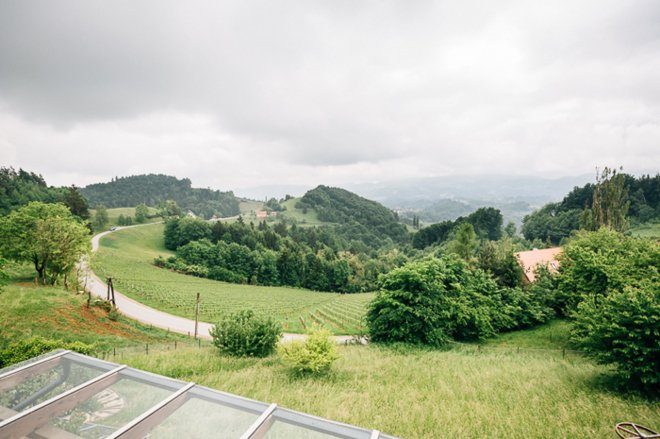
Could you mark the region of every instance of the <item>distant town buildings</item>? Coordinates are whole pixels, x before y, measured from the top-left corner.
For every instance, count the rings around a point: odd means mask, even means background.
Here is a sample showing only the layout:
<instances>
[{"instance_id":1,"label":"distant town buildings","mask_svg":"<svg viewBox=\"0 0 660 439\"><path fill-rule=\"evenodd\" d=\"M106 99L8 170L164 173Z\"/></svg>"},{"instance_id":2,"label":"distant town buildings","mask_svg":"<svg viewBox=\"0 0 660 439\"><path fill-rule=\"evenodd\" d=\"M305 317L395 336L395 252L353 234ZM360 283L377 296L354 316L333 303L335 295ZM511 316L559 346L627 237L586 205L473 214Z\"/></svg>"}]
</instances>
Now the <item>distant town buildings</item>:
<instances>
[{"instance_id":1,"label":"distant town buildings","mask_svg":"<svg viewBox=\"0 0 660 439\"><path fill-rule=\"evenodd\" d=\"M265 219L269 216L274 217L278 216L276 211L273 211L269 212L264 210L260 210L255 212L257 219Z\"/></svg>"}]
</instances>

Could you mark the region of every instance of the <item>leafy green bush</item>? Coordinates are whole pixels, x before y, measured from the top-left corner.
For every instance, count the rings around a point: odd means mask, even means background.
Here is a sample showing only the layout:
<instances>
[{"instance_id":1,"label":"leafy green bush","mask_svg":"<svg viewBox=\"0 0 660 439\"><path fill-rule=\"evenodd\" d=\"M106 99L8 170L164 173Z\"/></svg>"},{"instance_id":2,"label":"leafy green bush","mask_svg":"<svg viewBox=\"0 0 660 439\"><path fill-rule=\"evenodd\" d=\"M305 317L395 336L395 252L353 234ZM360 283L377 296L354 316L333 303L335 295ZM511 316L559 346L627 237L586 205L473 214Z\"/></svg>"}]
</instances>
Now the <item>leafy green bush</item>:
<instances>
[{"instance_id":1,"label":"leafy green bush","mask_svg":"<svg viewBox=\"0 0 660 439\"><path fill-rule=\"evenodd\" d=\"M114 306L108 313L107 316L108 319L112 321L118 321L119 319L119 315L120 315L118 311Z\"/></svg>"},{"instance_id":2,"label":"leafy green bush","mask_svg":"<svg viewBox=\"0 0 660 439\"><path fill-rule=\"evenodd\" d=\"M440 346L452 339L461 340L478 340L490 337L501 331L531 326L548 320L555 314L543 296L536 296L529 291L518 288L501 288L490 275L481 269L473 268L466 262L454 255L448 254L438 258L410 263L383 276L381 289L370 305L367 315L367 323L372 341L417 343Z\"/></svg>"},{"instance_id":3,"label":"leafy green bush","mask_svg":"<svg viewBox=\"0 0 660 439\"><path fill-rule=\"evenodd\" d=\"M601 363L614 365L622 377L631 384L639 386L647 386L647 390L657 393L660 388L660 282L657 277L644 283L639 288L627 287L620 291L615 291L604 297L590 297L579 304L574 315L575 319L571 339L579 346Z\"/></svg>"},{"instance_id":4,"label":"leafy green bush","mask_svg":"<svg viewBox=\"0 0 660 439\"><path fill-rule=\"evenodd\" d=\"M89 355L93 354L96 346L80 342L68 342L60 340L53 340L40 337L33 337L31 338L9 343L0 349L0 367L5 367L46 353L56 349L66 349Z\"/></svg>"},{"instance_id":5,"label":"leafy green bush","mask_svg":"<svg viewBox=\"0 0 660 439\"><path fill-rule=\"evenodd\" d=\"M213 344L223 352L237 356L265 357L274 352L276 345L282 334L282 328L280 324L269 317L258 315L251 310L242 310L226 316L211 329L210 334L213 339Z\"/></svg>"},{"instance_id":6,"label":"leafy green bush","mask_svg":"<svg viewBox=\"0 0 660 439\"><path fill-rule=\"evenodd\" d=\"M303 342L297 341L281 344L278 349L278 353L283 362L297 374L309 374L316 375L328 372L334 362L338 357L335 345L330 338L331 334L327 329L315 328L309 332L307 340Z\"/></svg>"},{"instance_id":7,"label":"leafy green bush","mask_svg":"<svg viewBox=\"0 0 660 439\"><path fill-rule=\"evenodd\" d=\"M606 295L611 291L619 291L628 286L639 286L642 281L660 276L660 245L652 240L628 237L620 233L604 229L594 232L581 232L565 246L560 262L557 297L560 311L567 314L576 309L577 304L586 298Z\"/></svg>"},{"instance_id":8,"label":"leafy green bush","mask_svg":"<svg viewBox=\"0 0 660 439\"><path fill-rule=\"evenodd\" d=\"M465 262L453 255L446 255L439 259L431 259L410 263L389 273L382 278L382 288L370 305L367 315L367 323L372 341L419 343L440 346L446 343L450 338L465 339L478 339L487 337L496 333L495 322L496 303L492 300L497 297L497 285L483 270L471 270Z\"/></svg>"}]
</instances>

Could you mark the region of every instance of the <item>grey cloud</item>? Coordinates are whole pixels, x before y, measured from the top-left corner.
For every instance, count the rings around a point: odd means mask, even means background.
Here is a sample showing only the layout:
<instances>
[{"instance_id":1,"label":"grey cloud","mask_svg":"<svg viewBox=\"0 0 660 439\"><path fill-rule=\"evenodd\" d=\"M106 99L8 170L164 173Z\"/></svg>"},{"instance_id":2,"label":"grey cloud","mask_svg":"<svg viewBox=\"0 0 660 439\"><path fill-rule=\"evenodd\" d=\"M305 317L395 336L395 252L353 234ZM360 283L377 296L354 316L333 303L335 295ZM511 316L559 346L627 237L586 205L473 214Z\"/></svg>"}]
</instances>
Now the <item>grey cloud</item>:
<instances>
[{"instance_id":1,"label":"grey cloud","mask_svg":"<svg viewBox=\"0 0 660 439\"><path fill-rule=\"evenodd\" d=\"M572 164L567 157L580 144L586 158L605 148L610 159L637 168L656 158L660 129L649 124L660 117L660 4L652 0L615 1L535 2L331 1L324 2L212 1L34 1L6 0L0 4L0 112L25 121L11 126L47 132L38 142L76 153L94 136L106 133L103 145L113 138L115 150L132 154L143 145L176 149L179 139L166 128L157 134L142 124L153 114L174 114L194 129L196 124L179 115L205 115L204 131L212 140L181 138L203 152L222 146L236 162L263 157L264 168L254 174L276 179L290 170L326 167L328 174L360 177L360 165L386 172L405 160L406 173L418 166L421 172L481 172L496 165L504 173L528 165L528 172L588 172L594 164ZM18 129L0 144L20 148L11 154L28 163L36 157L34 139ZM206 181L215 181L213 171L182 156L173 170L202 172ZM127 136L111 130L129 129Z\"/></svg>"}]
</instances>

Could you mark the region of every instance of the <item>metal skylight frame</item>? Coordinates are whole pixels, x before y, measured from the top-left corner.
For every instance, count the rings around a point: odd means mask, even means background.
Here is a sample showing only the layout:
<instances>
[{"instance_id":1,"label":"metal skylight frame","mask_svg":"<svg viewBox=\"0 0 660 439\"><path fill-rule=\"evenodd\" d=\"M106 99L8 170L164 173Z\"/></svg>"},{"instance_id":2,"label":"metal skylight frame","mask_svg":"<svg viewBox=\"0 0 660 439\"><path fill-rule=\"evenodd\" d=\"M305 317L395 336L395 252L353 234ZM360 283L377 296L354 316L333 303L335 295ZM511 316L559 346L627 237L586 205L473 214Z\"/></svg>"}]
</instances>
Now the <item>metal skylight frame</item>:
<instances>
[{"instance_id":1,"label":"metal skylight frame","mask_svg":"<svg viewBox=\"0 0 660 439\"><path fill-rule=\"evenodd\" d=\"M0 393L17 385L21 382L39 374L55 368L63 358L105 372L32 407L17 413L6 419L0 421L0 437L5 438L23 437L38 429L47 438L49 434L58 434L69 437L78 437L49 425L49 421L58 415L72 408L123 378L138 380L150 385L172 391L172 393L106 437L114 439L143 437L158 426L188 401L196 398L235 409L258 416L249 428L241 435L241 439L257 439L265 437L272 426L276 423L284 423L336 437L347 439L368 439L391 438L375 430L369 430L278 407L276 404L268 404L238 396L135 369L68 351L57 351L51 354L13 368L0 374Z\"/></svg>"}]
</instances>

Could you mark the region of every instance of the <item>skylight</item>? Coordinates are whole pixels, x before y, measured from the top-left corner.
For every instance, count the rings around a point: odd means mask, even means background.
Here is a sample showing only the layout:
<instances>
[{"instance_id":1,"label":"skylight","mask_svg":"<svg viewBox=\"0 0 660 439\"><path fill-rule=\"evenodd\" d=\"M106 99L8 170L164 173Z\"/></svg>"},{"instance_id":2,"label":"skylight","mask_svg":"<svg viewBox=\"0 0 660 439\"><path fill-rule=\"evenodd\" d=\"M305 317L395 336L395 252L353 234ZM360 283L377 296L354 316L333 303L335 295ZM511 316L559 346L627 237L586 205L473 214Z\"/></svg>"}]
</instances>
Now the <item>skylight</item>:
<instances>
[{"instance_id":1,"label":"skylight","mask_svg":"<svg viewBox=\"0 0 660 439\"><path fill-rule=\"evenodd\" d=\"M316 417L196 385L104 361L69 351L57 351L5 369L0 370L0 438L32 437L65 439L76 438L205 438L209 437L234 438L295 438L318 439L332 438L361 439L392 438L375 430L369 430Z\"/></svg>"}]
</instances>

